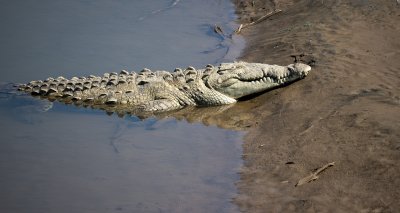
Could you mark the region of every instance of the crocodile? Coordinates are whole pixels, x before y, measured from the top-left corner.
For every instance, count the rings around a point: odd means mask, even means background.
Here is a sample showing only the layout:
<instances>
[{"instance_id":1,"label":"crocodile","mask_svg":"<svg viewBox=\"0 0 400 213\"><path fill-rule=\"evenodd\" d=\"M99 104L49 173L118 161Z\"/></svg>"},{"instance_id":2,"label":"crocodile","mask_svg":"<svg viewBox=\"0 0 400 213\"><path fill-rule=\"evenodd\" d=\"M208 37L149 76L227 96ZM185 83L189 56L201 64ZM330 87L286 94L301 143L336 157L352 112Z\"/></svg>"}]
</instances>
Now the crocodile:
<instances>
[{"instance_id":1,"label":"crocodile","mask_svg":"<svg viewBox=\"0 0 400 213\"><path fill-rule=\"evenodd\" d=\"M296 63L285 66L273 65L258 63L241 62L223 63L218 66L208 65L203 69L196 70L193 66L185 69L176 68L173 72L161 71L152 71L146 68L137 73L123 70L119 73L114 72L106 73L102 76L73 77L69 80L63 77L49 78L18 85L18 89L34 96L38 96L52 101L57 100L61 102L79 104L90 106L116 106L128 108L133 112L160 112L180 109L189 106L215 106L235 103L238 99L266 91L289 84L305 77L311 69L307 64Z\"/></svg>"}]
</instances>

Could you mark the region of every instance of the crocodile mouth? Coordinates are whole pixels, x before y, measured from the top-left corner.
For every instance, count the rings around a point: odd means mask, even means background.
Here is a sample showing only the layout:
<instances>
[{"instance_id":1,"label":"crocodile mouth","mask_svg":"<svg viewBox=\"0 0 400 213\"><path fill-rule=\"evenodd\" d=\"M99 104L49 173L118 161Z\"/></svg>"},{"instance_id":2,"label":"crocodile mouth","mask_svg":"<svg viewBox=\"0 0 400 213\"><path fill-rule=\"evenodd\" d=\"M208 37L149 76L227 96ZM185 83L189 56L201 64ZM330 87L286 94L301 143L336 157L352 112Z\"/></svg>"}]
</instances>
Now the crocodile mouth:
<instances>
[{"instance_id":1,"label":"crocodile mouth","mask_svg":"<svg viewBox=\"0 0 400 213\"><path fill-rule=\"evenodd\" d=\"M260 83L266 83L282 85L288 83L290 83L296 81L305 77L311 69L311 67L307 66L306 66L301 69L297 69L293 67L289 66L283 71L276 71L274 72L262 70L264 71L264 76L260 78L249 80L240 80L245 82Z\"/></svg>"},{"instance_id":2,"label":"crocodile mouth","mask_svg":"<svg viewBox=\"0 0 400 213\"><path fill-rule=\"evenodd\" d=\"M229 78L224 79L222 78L218 79L219 86L214 88L218 91L227 95L234 98L238 98L245 97L249 95L273 89L278 87L287 85L292 83L305 77L312 68L308 66L298 65L290 65L286 67L280 67L278 66L267 69L262 69L258 71L249 72L242 74L233 74L229 76Z\"/></svg>"},{"instance_id":3,"label":"crocodile mouth","mask_svg":"<svg viewBox=\"0 0 400 213\"><path fill-rule=\"evenodd\" d=\"M233 77L225 80L222 84L225 86L223 87L229 87L234 85L235 84L243 84L251 86L252 85L261 85L266 84L271 85L277 85L292 81L292 77L291 76L283 77L280 78L276 76L272 75L268 75L260 78L246 79L242 79L237 77Z\"/></svg>"},{"instance_id":4,"label":"crocodile mouth","mask_svg":"<svg viewBox=\"0 0 400 213\"><path fill-rule=\"evenodd\" d=\"M228 86L229 86L239 82L243 83L254 84L282 84L290 82L298 78L298 74L297 76L296 73L292 73L289 69L289 71L281 75L277 75L269 73L264 74L264 76L258 78L246 79L242 79L234 77L230 79L228 79L223 83Z\"/></svg>"},{"instance_id":5,"label":"crocodile mouth","mask_svg":"<svg viewBox=\"0 0 400 213\"><path fill-rule=\"evenodd\" d=\"M279 78L279 77L272 75L268 75L261 78L251 79L236 79L239 81L245 83L250 83L254 84L263 83L273 83L280 84L285 82L289 80L290 80L290 76L286 77Z\"/></svg>"}]
</instances>

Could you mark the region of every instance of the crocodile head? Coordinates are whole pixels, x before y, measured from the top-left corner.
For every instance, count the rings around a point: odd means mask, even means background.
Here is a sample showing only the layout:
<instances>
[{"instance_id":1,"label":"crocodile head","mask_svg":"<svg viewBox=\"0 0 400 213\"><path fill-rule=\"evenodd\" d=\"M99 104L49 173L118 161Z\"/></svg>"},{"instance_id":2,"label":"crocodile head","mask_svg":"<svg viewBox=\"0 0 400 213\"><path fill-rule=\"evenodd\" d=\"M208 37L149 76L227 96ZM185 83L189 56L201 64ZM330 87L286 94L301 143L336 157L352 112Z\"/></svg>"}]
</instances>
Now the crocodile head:
<instances>
[{"instance_id":1,"label":"crocodile head","mask_svg":"<svg viewBox=\"0 0 400 213\"><path fill-rule=\"evenodd\" d=\"M233 63L222 63L217 69L213 69L207 76L206 85L226 95L235 99L253 94L265 91L291 83L305 77L311 69L311 67L305 64L299 63L291 64L287 66L269 65L256 63L237 62Z\"/></svg>"}]
</instances>

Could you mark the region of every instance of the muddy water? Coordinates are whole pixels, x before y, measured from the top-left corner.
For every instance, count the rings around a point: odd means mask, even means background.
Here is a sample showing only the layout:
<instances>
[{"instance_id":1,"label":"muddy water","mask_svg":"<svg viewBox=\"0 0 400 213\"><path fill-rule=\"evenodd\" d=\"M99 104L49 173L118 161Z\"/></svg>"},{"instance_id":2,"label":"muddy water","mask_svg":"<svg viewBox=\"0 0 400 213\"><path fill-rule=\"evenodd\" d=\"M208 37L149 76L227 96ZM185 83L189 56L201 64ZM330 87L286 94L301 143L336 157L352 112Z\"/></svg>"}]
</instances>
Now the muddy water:
<instances>
[{"instance_id":1,"label":"muddy water","mask_svg":"<svg viewBox=\"0 0 400 213\"><path fill-rule=\"evenodd\" d=\"M236 193L234 183L239 179L238 170L241 164L241 144L242 132L218 128L215 124L208 127L199 122L190 123L184 119L166 118L148 118L143 120L133 116L108 115L103 111L81 108L45 101L16 93L3 83L0 88L0 172L0 212L236 212L236 206L230 202ZM67 77L95 74L99 75L106 71L139 70L143 67L171 70L175 67L192 65L197 66L234 59L238 55L242 42L223 39L213 34L212 26L218 23L227 33L235 28L233 6L228 0L214 1L197 1L193 0L165 1L138 2L122 1L117 2L101 1L42 1L6 2L0 9L0 25L2 29L0 36L0 72L2 82L20 82L60 75Z\"/></svg>"}]
</instances>

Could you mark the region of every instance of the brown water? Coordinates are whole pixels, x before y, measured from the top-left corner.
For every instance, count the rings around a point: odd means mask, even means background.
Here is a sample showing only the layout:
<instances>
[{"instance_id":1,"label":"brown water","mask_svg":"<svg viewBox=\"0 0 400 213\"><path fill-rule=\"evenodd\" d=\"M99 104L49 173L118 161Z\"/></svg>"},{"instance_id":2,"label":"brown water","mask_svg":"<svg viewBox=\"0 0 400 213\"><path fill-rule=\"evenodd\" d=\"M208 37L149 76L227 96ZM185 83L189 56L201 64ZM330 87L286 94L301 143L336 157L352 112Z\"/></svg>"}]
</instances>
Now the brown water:
<instances>
[{"instance_id":1,"label":"brown water","mask_svg":"<svg viewBox=\"0 0 400 213\"><path fill-rule=\"evenodd\" d=\"M49 102L18 93L3 83L0 89L0 201L0 212L236 212L236 206L230 202L237 192L234 184L239 178L238 171L241 164L241 140L243 133L219 128L216 123L208 127L199 122L190 122L173 118L150 118L142 120L134 116L108 116L102 111ZM1 82L20 82L60 75L67 77L95 74L123 69L160 68L170 70L176 66L201 65L235 59L242 43L223 39L213 34L212 27L216 23L228 32L234 30L234 8L230 1L197 1L193 0L167 1L156 0L150 2L110 1L43 1L5 2L0 9L0 25L2 29L0 48Z\"/></svg>"}]
</instances>

